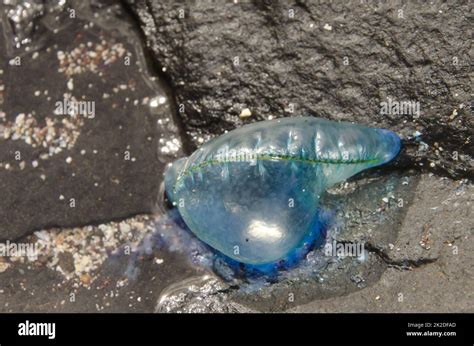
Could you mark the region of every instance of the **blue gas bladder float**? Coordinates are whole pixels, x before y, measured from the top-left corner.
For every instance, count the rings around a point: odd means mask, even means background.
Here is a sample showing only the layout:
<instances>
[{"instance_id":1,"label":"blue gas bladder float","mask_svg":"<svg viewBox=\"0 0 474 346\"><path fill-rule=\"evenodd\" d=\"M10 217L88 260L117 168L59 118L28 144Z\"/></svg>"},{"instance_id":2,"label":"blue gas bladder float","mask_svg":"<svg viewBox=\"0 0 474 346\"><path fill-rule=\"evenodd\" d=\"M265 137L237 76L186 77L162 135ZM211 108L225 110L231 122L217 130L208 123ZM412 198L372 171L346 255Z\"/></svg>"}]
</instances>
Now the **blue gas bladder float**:
<instances>
[{"instance_id":1,"label":"blue gas bladder float","mask_svg":"<svg viewBox=\"0 0 474 346\"><path fill-rule=\"evenodd\" d=\"M168 198L178 210L185 223L198 238L233 261L253 266L264 266L304 256L313 243L322 238L322 228L318 210L318 203L326 188L343 181L363 170L384 164L396 157L400 150L400 139L394 132L347 123L340 123L312 117L291 117L253 123L224 134L208 142L188 157L180 159L169 165L165 173L165 190Z\"/></svg>"}]
</instances>

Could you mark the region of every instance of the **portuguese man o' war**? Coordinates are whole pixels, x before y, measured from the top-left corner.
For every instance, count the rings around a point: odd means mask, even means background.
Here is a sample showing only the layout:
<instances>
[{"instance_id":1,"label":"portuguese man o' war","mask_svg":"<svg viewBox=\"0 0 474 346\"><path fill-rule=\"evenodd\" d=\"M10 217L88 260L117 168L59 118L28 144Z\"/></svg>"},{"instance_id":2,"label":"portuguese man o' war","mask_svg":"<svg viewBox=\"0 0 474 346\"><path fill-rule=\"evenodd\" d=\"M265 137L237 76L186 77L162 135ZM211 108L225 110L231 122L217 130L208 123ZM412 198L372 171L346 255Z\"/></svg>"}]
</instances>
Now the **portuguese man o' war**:
<instances>
[{"instance_id":1,"label":"portuguese man o' war","mask_svg":"<svg viewBox=\"0 0 474 346\"><path fill-rule=\"evenodd\" d=\"M165 173L165 190L167 197L177 208L186 225L199 239L231 260L251 266L264 266L293 261L302 258L324 235L317 204L325 189L354 175L363 170L386 163L396 157L400 149L400 139L394 132L346 123L339 123L312 117L292 117L259 122L247 125L222 135L208 142L188 157L180 159L169 165Z\"/></svg>"}]
</instances>

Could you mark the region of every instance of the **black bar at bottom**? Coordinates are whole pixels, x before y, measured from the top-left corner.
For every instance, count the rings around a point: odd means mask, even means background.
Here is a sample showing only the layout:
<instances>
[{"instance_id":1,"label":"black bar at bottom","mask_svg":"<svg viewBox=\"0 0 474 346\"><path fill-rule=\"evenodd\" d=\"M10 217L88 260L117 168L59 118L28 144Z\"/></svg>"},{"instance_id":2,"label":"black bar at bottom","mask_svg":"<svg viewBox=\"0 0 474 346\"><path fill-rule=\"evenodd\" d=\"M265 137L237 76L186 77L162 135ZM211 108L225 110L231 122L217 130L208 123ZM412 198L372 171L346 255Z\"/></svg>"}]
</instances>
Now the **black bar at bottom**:
<instances>
[{"instance_id":1,"label":"black bar at bottom","mask_svg":"<svg viewBox=\"0 0 474 346\"><path fill-rule=\"evenodd\" d=\"M158 344L287 344L291 345L304 344L358 344L363 345L374 344L381 345L385 344L450 345L474 345L474 314L227 314L199 314L195 315L183 314L0 314L0 345L21 344L37 345L42 344L126 344L135 345L148 343ZM19 333L34 334L41 332L48 335L19 335ZM52 326L42 323L54 323L54 340L52 336Z\"/></svg>"}]
</instances>

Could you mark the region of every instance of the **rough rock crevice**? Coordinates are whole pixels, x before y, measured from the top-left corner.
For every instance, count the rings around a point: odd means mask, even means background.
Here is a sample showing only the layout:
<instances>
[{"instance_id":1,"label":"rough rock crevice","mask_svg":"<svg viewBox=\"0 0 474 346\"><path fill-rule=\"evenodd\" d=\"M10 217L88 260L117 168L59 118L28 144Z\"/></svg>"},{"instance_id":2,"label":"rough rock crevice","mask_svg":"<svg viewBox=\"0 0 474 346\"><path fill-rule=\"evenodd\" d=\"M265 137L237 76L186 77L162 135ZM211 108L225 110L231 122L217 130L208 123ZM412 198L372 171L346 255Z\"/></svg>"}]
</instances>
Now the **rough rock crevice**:
<instances>
[{"instance_id":1,"label":"rough rock crevice","mask_svg":"<svg viewBox=\"0 0 474 346\"><path fill-rule=\"evenodd\" d=\"M389 266L401 270L410 270L429 264L436 262L439 258L428 258L422 257L411 259L413 258L395 259L391 258L388 253L380 247L369 242L365 243L365 248L367 251L376 255L384 262Z\"/></svg>"}]
</instances>

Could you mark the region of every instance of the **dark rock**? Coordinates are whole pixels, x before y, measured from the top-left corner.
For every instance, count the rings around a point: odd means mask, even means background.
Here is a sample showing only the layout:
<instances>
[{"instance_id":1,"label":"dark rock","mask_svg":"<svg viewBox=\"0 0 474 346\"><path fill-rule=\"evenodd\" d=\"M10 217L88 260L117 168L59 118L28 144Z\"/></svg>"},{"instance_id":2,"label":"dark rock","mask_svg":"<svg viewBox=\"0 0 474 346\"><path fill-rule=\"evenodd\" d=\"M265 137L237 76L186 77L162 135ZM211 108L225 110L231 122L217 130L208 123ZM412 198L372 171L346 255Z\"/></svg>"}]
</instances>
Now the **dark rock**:
<instances>
[{"instance_id":1,"label":"dark rock","mask_svg":"<svg viewBox=\"0 0 474 346\"><path fill-rule=\"evenodd\" d=\"M10 63L17 55L0 54L0 84L4 90L0 92L0 147L0 239L14 239L38 229L58 226L65 227L96 223L154 211L164 166L172 158L158 154L160 138L169 138L175 134L175 127L161 128L157 123L158 118L171 125L171 114L169 102L151 109L148 99L167 95L159 81L152 82L140 47L133 44L140 41L133 29L135 23L124 20L114 22L105 12L100 13L100 23L106 24L107 29L90 23L95 17L88 17L78 9L75 17L62 24L56 23L58 31L45 34L42 47L35 52L23 50L13 51L22 59L19 67ZM84 51L96 53L99 45L117 54L115 62L106 63L105 59L97 58L95 71L90 69L92 63L73 62L86 70L72 75L59 71L61 63L57 52L70 53L82 45ZM79 115L74 119L66 114L55 114L56 103L68 99L68 93L78 101L85 101L95 105L94 117ZM57 122L53 127L56 132L46 146L34 139L28 143L34 131L48 128L46 117ZM5 137L5 133L22 127L22 138L15 138L13 132ZM0 45L5 48L7 35L0 34ZM25 125L18 116L23 113L31 126ZM60 152L49 155L54 148L62 147ZM5 21L0 29L9 27ZM128 36L119 33L122 28ZM130 57L130 65L124 61Z\"/></svg>"},{"instance_id":2,"label":"dark rock","mask_svg":"<svg viewBox=\"0 0 474 346\"><path fill-rule=\"evenodd\" d=\"M471 103L472 81L470 77L470 41L465 35L473 30L468 16L470 5L462 1L441 4L364 2L246 1L241 3L206 1L151 2L143 0L127 0L128 5L136 14L157 62L163 67L174 89L177 104L183 107L180 114L190 139L198 147L198 137L215 135L249 122L275 117L306 115L349 121L395 130L406 139L406 153L400 157L401 167L411 166L454 177L473 177L472 144L473 125ZM388 102L388 97L397 102L419 102L419 115L414 109L401 111L396 114L383 114L382 102ZM253 115L243 120L238 117L247 107Z\"/></svg>"}]
</instances>

